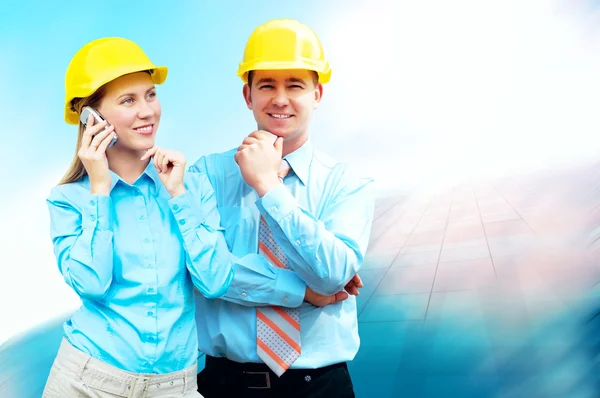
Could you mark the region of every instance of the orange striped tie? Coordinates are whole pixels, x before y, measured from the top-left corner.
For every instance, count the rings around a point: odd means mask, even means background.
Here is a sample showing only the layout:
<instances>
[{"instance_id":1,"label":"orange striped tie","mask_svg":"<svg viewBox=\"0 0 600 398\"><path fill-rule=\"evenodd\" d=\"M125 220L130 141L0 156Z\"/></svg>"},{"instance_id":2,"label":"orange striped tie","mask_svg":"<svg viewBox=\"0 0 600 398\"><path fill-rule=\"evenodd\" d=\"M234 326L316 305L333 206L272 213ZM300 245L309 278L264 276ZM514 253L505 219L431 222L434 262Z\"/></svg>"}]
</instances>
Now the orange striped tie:
<instances>
[{"instance_id":1,"label":"orange striped tie","mask_svg":"<svg viewBox=\"0 0 600 398\"><path fill-rule=\"evenodd\" d=\"M257 307L257 354L277 376L281 376L301 354L300 339L300 326L299 309L274 306ZM278 246L266 221L261 217L259 229L259 253L266 257L273 265L282 268L288 268L288 260L282 249ZM282 182L290 169L285 159L278 175Z\"/></svg>"}]
</instances>

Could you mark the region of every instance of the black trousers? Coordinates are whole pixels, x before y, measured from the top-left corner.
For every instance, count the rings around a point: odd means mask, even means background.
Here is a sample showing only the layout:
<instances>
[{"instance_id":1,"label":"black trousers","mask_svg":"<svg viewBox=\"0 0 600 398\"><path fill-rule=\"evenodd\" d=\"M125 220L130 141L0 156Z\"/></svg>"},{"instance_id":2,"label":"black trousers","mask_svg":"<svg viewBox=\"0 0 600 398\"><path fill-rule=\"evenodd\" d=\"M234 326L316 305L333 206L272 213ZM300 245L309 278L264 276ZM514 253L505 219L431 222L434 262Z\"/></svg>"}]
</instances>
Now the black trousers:
<instances>
[{"instance_id":1,"label":"black trousers","mask_svg":"<svg viewBox=\"0 0 600 398\"><path fill-rule=\"evenodd\" d=\"M276 398L280 397L291 398L355 398L352 382L345 362L317 369L288 369L281 377L277 377L265 364L248 363L244 364L221 358L206 356L206 364L204 368L198 375L198 391L206 398L232 397L247 398Z\"/></svg>"}]
</instances>

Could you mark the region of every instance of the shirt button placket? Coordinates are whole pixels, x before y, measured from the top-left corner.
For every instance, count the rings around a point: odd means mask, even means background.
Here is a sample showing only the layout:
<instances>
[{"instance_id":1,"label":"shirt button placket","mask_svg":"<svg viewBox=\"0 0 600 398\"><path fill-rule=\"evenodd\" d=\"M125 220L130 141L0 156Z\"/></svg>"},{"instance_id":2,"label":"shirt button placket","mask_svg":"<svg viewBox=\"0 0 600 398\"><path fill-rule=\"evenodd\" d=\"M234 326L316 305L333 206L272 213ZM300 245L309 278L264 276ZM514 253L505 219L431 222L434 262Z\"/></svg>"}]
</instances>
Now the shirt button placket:
<instances>
[{"instance_id":1,"label":"shirt button placket","mask_svg":"<svg viewBox=\"0 0 600 398\"><path fill-rule=\"evenodd\" d=\"M145 199L139 191L139 196L136 198L135 213L141 233L140 235L142 242L144 256L142 260L145 265L146 275L144 279L145 291L146 295L150 297L148 308L146 315L148 319L148 326L146 342L146 354L148 358L154 358L156 354L157 340L156 336L157 330L157 308L156 301L157 287L156 283L158 279L157 273L156 258L151 232L151 228L150 221L148 217L148 208ZM151 322L151 318L156 319Z\"/></svg>"}]
</instances>

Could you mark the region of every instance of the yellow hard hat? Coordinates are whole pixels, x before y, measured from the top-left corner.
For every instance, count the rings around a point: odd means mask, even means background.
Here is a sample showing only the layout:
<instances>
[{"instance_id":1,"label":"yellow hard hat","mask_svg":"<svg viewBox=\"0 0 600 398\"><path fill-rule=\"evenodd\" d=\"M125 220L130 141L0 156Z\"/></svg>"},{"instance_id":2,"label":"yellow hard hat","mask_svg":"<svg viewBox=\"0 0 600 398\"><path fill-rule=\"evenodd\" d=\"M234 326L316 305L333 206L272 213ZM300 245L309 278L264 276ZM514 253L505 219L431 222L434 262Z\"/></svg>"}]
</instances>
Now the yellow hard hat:
<instances>
[{"instance_id":1,"label":"yellow hard hat","mask_svg":"<svg viewBox=\"0 0 600 398\"><path fill-rule=\"evenodd\" d=\"M325 59L322 45L313 30L297 21L289 19L274 19L256 28L249 38L244 51L243 61L239 65L237 73L247 84L248 72L254 70L308 69L318 73L320 83L326 83L330 80L331 72L329 64Z\"/></svg>"},{"instance_id":2,"label":"yellow hard hat","mask_svg":"<svg viewBox=\"0 0 600 398\"><path fill-rule=\"evenodd\" d=\"M155 84L162 84L167 77L168 69L163 66L155 66L137 44L132 41L122 38L111 37L98 39L90 42L83 46L75 55L70 62L66 72L65 83L66 94L65 101L65 121L70 124L79 124L79 115L72 109L71 102L74 98L84 98L92 94L103 85L121 76L136 72L150 70L152 79Z\"/></svg>"}]
</instances>

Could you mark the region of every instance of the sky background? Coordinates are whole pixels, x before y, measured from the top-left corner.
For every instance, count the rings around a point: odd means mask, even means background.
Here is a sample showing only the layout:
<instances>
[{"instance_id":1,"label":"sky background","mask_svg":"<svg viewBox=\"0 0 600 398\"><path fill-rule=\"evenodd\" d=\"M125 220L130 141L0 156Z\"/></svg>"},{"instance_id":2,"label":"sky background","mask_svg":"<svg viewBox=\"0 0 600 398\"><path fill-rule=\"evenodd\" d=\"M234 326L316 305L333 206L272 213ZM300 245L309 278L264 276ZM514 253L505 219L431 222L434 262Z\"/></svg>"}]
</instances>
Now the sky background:
<instances>
[{"instance_id":1,"label":"sky background","mask_svg":"<svg viewBox=\"0 0 600 398\"><path fill-rule=\"evenodd\" d=\"M312 121L311 138L318 148L375 178L378 194L418 187L433 189L468 180L566 166L598 159L600 144L600 2L588 0L457 0L391 1L305 0L301 2L261 1L104 1L95 3L4 0L0 20L0 132L2 139L3 193L0 197L0 250L2 257L0 272L0 344L14 335L78 307L79 301L58 273L49 236L49 221L45 198L66 170L75 151L76 128L63 121L64 75L70 59L83 44L100 37L121 36L137 42L155 64L169 67L167 82L157 88L163 111L157 144L183 151L191 165L200 155L229 150L256 128L241 95L242 83L235 73L247 39L255 27L273 18L294 18L312 27L320 37L333 70L331 82L325 86L324 98Z\"/></svg>"}]
</instances>

